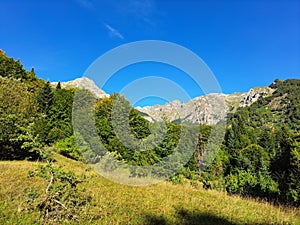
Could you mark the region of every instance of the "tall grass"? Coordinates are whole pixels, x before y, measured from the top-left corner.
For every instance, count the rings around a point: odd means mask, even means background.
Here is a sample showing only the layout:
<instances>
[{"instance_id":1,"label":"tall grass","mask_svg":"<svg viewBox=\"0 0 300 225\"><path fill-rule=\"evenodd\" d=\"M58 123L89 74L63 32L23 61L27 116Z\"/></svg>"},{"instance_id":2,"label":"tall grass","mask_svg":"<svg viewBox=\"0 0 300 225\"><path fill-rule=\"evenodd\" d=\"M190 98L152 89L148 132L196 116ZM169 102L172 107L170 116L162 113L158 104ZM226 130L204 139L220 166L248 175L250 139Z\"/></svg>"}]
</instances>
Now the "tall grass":
<instances>
[{"instance_id":1,"label":"tall grass","mask_svg":"<svg viewBox=\"0 0 300 225\"><path fill-rule=\"evenodd\" d=\"M56 164L61 165L65 171L73 170L76 174L86 173L88 178L87 182L83 184L88 192L92 197L92 201L90 205L86 207L86 213L92 215L74 223L83 224L201 224L228 224L232 225L239 224L300 224L300 214L299 209L297 209L274 206L266 202L252 199L243 199L237 196L229 196L225 193L200 189L196 189L189 185L174 185L167 182L145 187L133 187L120 185L109 181L105 179L89 168L89 166L82 163L71 160L56 154ZM23 192L29 188L34 188L35 190L44 191L46 186L45 180L38 178L28 178L28 170L34 170L39 163L23 161L2 161L0 164L0 224L40 224L39 216L38 212L30 212L26 210L25 198Z\"/></svg>"}]
</instances>

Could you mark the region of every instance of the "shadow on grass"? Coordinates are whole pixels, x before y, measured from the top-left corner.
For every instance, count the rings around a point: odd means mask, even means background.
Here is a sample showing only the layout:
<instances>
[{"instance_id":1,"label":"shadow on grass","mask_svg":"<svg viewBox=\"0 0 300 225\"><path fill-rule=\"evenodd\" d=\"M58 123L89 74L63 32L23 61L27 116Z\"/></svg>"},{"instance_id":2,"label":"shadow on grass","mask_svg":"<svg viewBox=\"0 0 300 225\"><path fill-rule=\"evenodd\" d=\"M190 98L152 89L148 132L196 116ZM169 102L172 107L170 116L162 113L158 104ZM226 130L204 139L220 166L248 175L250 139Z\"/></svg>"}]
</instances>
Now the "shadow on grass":
<instances>
[{"instance_id":1,"label":"shadow on grass","mask_svg":"<svg viewBox=\"0 0 300 225\"><path fill-rule=\"evenodd\" d=\"M227 220L228 219L221 218L213 214L208 213L196 212L191 212L184 209L180 209L176 211L176 220L175 224L174 221L170 222L165 218L161 216L147 215L143 218L145 219L143 224L148 225L169 225L173 224L184 225L238 225L238 223L234 223Z\"/></svg>"}]
</instances>

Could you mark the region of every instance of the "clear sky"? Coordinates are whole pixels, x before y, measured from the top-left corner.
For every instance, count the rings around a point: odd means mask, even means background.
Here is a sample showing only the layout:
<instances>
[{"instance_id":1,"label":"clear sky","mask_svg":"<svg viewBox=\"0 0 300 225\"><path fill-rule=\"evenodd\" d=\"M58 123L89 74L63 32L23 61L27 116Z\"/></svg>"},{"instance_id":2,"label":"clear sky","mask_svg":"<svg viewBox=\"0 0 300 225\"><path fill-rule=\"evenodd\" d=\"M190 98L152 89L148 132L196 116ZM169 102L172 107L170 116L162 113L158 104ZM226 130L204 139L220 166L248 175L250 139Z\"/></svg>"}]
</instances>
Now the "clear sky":
<instances>
[{"instance_id":1,"label":"clear sky","mask_svg":"<svg viewBox=\"0 0 300 225\"><path fill-rule=\"evenodd\" d=\"M122 44L142 40L162 40L176 43L189 49L202 58L214 73L224 93L242 92L247 91L252 87L268 85L275 79L300 78L300 0L147 0L4 0L0 0L0 48L4 50L9 57L19 58L29 71L33 66L39 77L53 81L68 81L82 76L90 64L105 52ZM147 65L141 66L126 68L118 74L105 85L104 90L109 93L120 90L129 82L142 76L161 74L184 86L192 98L202 94L195 86L173 69L166 71L159 65L151 66ZM152 99L139 105L161 103L159 99Z\"/></svg>"}]
</instances>

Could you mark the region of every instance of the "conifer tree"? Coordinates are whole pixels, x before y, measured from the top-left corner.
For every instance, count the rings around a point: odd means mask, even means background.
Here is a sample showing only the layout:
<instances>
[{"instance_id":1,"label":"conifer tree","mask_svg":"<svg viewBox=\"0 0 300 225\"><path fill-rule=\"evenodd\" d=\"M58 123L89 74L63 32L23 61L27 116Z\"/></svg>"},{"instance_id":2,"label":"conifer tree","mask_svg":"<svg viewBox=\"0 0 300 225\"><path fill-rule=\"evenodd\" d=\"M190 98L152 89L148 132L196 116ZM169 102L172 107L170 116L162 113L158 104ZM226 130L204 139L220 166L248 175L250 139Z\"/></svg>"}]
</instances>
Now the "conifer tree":
<instances>
[{"instance_id":1,"label":"conifer tree","mask_svg":"<svg viewBox=\"0 0 300 225\"><path fill-rule=\"evenodd\" d=\"M39 112L43 113L47 116L49 116L50 109L53 103L53 94L50 83L51 82L47 81L42 89L39 93L37 98L38 108Z\"/></svg>"},{"instance_id":2,"label":"conifer tree","mask_svg":"<svg viewBox=\"0 0 300 225\"><path fill-rule=\"evenodd\" d=\"M56 87L56 90L60 90L61 89L61 85L60 81L59 81Z\"/></svg>"}]
</instances>

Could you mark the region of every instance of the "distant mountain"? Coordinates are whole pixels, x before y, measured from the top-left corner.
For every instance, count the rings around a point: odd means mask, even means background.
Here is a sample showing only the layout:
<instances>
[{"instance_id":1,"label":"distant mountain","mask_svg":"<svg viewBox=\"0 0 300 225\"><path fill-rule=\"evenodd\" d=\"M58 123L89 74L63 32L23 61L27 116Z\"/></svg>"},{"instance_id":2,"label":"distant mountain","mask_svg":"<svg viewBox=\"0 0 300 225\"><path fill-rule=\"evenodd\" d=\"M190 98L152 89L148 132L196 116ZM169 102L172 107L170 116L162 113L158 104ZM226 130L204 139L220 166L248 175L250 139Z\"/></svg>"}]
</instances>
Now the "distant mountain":
<instances>
[{"instance_id":1,"label":"distant mountain","mask_svg":"<svg viewBox=\"0 0 300 225\"><path fill-rule=\"evenodd\" d=\"M219 123L226 120L227 116L234 113L239 108L249 106L258 100L272 94L275 90L275 88L265 86L263 87L258 87L250 89L249 92L228 94L209 94L205 96L200 96L193 99L186 103L176 100L173 101L164 105L158 105L142 107L136 107L137 110L150 122L166 120L175 123L198 124L202 124L211 125ZM68 87L83 88L89 90L98 98L109 97L109 95L102 90L89 78L84 77L82 78L78 78L74 80L66 82L61 82L61 87L64 88ZM52 82L52 86L56 86L58 82Z\"/></svg>"},{"instance_id":2,"label":"distant mountain","mask_svg":"<svg viewBox=\"0 0 300 225\"><path fill-rule=\"evenodd\" d=\"M165 120L175 123L198 124L214 125L226 120L229 115L235 113L237 109L249 106L260 99L271 95L276 90L275 86L270 85L268 88L267 86L261 87L256 87L251 89L247 92L242 93L224 94L209 94L205 96L199 96L185 103L177 100L167 103L164 105L158 105L142 107L135 107L148 121L152 122L157 121L157 122ZM82 78L78 78L74 80L66 82L61 82L61 88L70 87L83 88L89 90L98 98L108 97L109 95L99 88L97 86L91 79L84 77ZM56 86L58 82L52 82L52 86Z\"/></svg>"},{"instance_id":3,"label":"distant mountain","mask_svg":"<svg viewBox=\"0 0 300 225\"><path fill-rule=\"evenodd\" d=\"M276 90L269 87L256 87L258 88L253 88L248 92L244 93L222 94L209 94L205 96L197 97L193 99L186 103L176 100L172 102L168 103L164 105L158 105L142 107L137 107L136 109L141 112L146 119L150 121L160 121L165 120L176 123L199 124L206 124L211 125L216 124L225 120L228 114L232 114L239 108L249 106L255 102L259 99L270 95Z\"/></svg>"},{"instance_id":4,"label":"distant mountain","mask_svg":"<svg viewBox=\"0 0 300 225\"><path fill-rule=\"evenodd\" d=\"M78 78L74 80L66 82L60 82L62 88L72 87L86 89L90 91L92 93L98 98L109 97L110 95L106 93L97 86L94 82L94 81L86 77L81 77L83 78ZM57 82L52 82L51 84L54 86L55 86L59 83Z\"/></svg>"}]
</instances>

